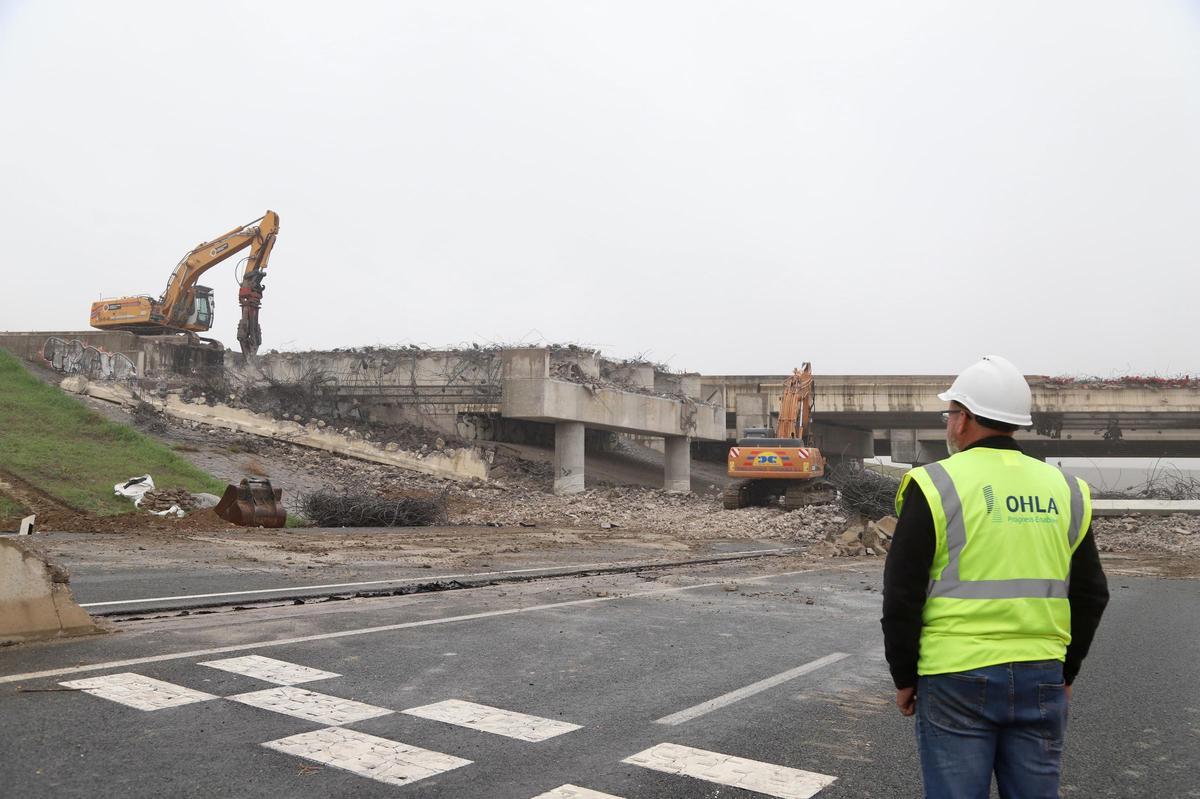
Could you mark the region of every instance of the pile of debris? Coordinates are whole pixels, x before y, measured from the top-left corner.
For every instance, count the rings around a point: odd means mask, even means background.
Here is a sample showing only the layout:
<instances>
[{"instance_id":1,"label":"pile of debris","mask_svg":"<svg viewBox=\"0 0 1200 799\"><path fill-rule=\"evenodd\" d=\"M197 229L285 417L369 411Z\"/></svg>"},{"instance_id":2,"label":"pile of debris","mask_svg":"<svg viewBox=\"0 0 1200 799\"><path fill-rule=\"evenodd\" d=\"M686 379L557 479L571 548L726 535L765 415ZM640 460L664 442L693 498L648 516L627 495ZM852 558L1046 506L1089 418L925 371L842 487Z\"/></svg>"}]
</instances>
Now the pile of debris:
<instances>
[{"instance_id":1,"label":"pile of debris","mask_svg":"<svg viewBox=\"0 0 1200 799\"><path fill-rule=\"evenodd\" d=\"M1094 376L1048 376L1031 379L1032 385L1042 385L1055 387L1086 388L1123 388L1127 387L1144 388L1200 388L1200 376L1184 375L1168 377L1145 375L1132 375L1108 377Z\"/></svg>"},{"instance_id":2,"label":"pile of debris","mask_svg":"<svg viewBox=\"0 0 1200 799\"><path fill-rule=\"evenodd\" d=\"M892 514L895 506L895 499L900 483L897 478L866 469L860 461L848 460L836 465L831 471L829 479L839 493L839 500L847 511L862 514L870 518L878 518Z\"/></svg>"},{"instance_id":3,"label":"pile of debris","mask_svg":"<svg viewBox=\"0 0 1200 799\"><path fill-rule=\"evenodd\" d=\"M1184 514L1174 514L1167 516L1133 516L1096 518L1093 523L1093 532L1096 537L1096 543L1101 552L1128 552L1169 554L1187 557L1200 557L1200 517Z\"/></svg>"},{"instance_id":4,"label":"pile of debris","mask_svg":"<svg viewBox=\"0 0 1200 799\"><path fill-rule=\"evenodd\" d=\"M189 491L185 489L153 489L142 495L141 501L138 505L139 509L152 512L168 511L174 507L186 512L193 510L198 506L195 496Z\"/></svg>"},{"instance_id":5,"label":"pile of debris","mask_svg":"<svg viewBox=\"0 0 1200 799\"><path fill-rule=\"evenodd\" d=\"M825 540L813 546L809 551L813 554L830 557L883 556L889 551L898 520L893 516L884 516L874 521L861 517L855 520L841 532L828 535Z\"/></svg>"},{"instance_id":6,"label":"pile of debris","mask_svg":"<svg viewBox=\"0 0 1200 799\"><path fill-rule=\"evenodd\" d=\"M446 499L444 495L429 497L406 497L386 499L366 494L350 494L327 491L321 491L305 495L301 502L304 515L319 527L402 527L427 526L446 522Z\"/></svg>"},{"instance_id":7,"label":"pile of debris","mask_svg":"<svg viewBox=\"0 0 1200 799\"><path fill-rule=\"evenodd\" d=\"M562 527L641 530L665 533L684 539L739 538L775 538L798 542L816 542L845 527L847 516L835 505L810 506L789 513L777 508L750 508L725 511L715 498L672 493L657 489L629 486L592 489L578 494L557 496L533 489L492 484L463 488L450 501L450 522L456 524L508 527Z\"/></svg>"}]
</instances>

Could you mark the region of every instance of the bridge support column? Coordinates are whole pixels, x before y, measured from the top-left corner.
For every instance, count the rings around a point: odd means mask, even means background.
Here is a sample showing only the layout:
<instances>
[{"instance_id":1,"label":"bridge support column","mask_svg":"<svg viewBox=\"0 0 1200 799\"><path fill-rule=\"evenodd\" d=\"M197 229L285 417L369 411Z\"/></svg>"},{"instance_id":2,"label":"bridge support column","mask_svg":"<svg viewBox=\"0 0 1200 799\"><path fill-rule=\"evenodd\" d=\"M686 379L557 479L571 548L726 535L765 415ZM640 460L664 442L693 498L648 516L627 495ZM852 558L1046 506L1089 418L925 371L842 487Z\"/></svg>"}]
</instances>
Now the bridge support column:
<instances>
[{"instance_id":1,"label":"bridge support column","mask_svg":"<svg viewBox=\"0 0 1200 799\"><path fill-rule=\"evenodd\" d=\"M665 442L664 489L669 492L684 493L691 491L690 472L690 439L686 436L667 436Z\"/></svg>"},{"instance_id":2,"label":"bridge support column","mask_svg":"<svg viewBox=\"0 0 1200 799\"><path fill-rule=\"evenodd\" d=\"M553 493L557 495L579 493L585 490L585 424L578 422L556 422L555 429L554 475Z\"/></svg>"},{"instance_id":3,"label":"bridge support column","mask_svg":"<svg viewBox=\"0 0 1200 799\"><path fill-rule=\"evenodd\" d=\"M735 438L743 438L747 427L771 427L770 403L768 394L762 393L748 393L737 395L736 430Z\"/></svg>"},{"instance_id":4,"label":"bridge support column","mask_svg":"<svg viewBox=\"0 0 1200 799\"><path fill-rule=\"evenodd\" d=\"M811 427L813 442L822 452L825 457L836 460L845 459L865 459L874 457L874 435L872 430L838 426L814 421Z\"/></svg>"}]
</instances>

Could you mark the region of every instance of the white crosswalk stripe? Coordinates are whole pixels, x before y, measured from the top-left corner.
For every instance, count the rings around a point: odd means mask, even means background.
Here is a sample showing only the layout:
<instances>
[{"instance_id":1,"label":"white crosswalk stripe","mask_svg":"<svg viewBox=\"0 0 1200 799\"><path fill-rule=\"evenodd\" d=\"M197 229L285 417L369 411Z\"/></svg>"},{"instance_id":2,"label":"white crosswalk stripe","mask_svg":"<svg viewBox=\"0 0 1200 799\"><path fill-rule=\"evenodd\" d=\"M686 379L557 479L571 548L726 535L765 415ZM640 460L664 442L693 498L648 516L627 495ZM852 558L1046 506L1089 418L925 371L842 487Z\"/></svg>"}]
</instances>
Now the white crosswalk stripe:
<instances>
[{"instance_id":1,"label":"white crosswalk stripe","mask_svg":"<svg viewBox=\"0 0 1200 799\"><path fill-rule=\"evenodd\" d=\"M579 729L581 725L514 712L462 700L447 700L437 703L402 711L406 714L531 742L541 741Z\"/></svg>"},{"instance_id":2,"label":"white crosswalk stripe","mask_svg":"<svg viewBox=\"0 0 1200 799\"><path fill-rule=\"evenodd\" d=\"M87 693L143 711L151 711L219 698L213 695L134 673L120 673L98 677L62 682L61 686L82 690Z\"/></svg>"},{"instance_id":3,"label":"white crosswalk stripe","mask_svg":"<svg viewBox=\"0 0 1200 799\"><path fill-rule=\"evenodd\" d=\"M531 799L624 799L613 795L569 784L565 784L541 794Z\"/></svg>"},{"instance_id":4,"label":"white crosswalk stripe","mask_svg":"<svg viewBox=\"0 0 1200 799\"><path fill-rule=\"evenodd\" d=\"M340 725L393 713L391 710L355 701L318 693L292 686L286 686L230 696L233 701L271 711L328 725Z\"/></svg>"},{"instance_id":5,"label":"white crosswalk stripe","mask_svg":"<svg viewBox=\"0 0 1200 799\"><path fill-rule=\"evenodd\" d=\"M330 727L264 743L264 747L393 785L406 785L425 778L471 764L472 761L340 727Z\"/></svg>"},{"instance_id":6,"label":"white crosswalk stripe","mask_svg":"<svg viewBox=\"0 0 1200 799\"><path fill-rule=\"evenodd\" d=\"M290 685L342 676L336 673L321 670L258 655L244 656L204 662L198 664L281 685Z\"/></svg>"},{"instance_id":7,"label":"white crosswalk stripe","mask_svg":"<svg viewBox=\"0 0 1200 799\"><path fill-rule=\"evenodd\" d=\"M626 758L622 762L668 773L682 775L765 794L783 799L810 799L837 779L831 776L669 743L663 743Z\"/></svg>"}]
</instances>

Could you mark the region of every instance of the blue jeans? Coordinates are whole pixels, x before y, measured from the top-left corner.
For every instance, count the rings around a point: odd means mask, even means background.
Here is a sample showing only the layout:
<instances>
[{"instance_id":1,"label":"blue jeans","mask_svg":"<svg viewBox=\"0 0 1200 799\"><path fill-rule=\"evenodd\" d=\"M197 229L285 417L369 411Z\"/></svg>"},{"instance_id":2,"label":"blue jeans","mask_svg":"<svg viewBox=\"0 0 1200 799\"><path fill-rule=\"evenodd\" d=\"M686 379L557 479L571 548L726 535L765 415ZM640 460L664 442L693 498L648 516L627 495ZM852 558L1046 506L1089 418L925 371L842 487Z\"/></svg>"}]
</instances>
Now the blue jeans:
<instances>
[{"instance_id":1,"label":"blue jeans","mask_svg":"<svg viewBox=\"0 0 1200 799\"><path fill-rule=\"evenodd\" d=\"M916 731L926 799L988 799L993 771L1002 799L1058 799L1067 710L1062 664L1059 660L1003 664L957 673L919 677L916 702Z\"/></svg>"}]
</instances>

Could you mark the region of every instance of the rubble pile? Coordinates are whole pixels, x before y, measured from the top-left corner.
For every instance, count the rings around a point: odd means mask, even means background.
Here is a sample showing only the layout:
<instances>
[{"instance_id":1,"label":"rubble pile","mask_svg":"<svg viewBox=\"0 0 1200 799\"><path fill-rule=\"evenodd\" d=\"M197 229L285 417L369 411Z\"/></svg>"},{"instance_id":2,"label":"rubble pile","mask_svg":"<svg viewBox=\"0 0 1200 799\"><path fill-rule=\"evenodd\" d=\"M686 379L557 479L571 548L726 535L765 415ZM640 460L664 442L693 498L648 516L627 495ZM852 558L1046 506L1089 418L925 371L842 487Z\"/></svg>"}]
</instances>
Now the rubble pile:
<instances>
[{"instance_id":1,"label":"rubble pile","mask_svg":"<svg viewBox=\"0 0 1200 799\"><path fill-rule=\"evenodd\" d=\"M1173 514L1168 516L1131 516L1096 518L1093 523L1093 530L1100 552L1130 552L1171 554L1189 557L1200 557L1200 517L1183 514Z\"/></svg>"},{"instance_id":2,"label":"rubble pile","mask_svg":"<svg viewBox=\"0 0 1200 799\"><path fill-rule=\"evenodd\" d=\"M876 556L883 556L889 551L898 520L893 516L885 516L873 521L859 516L840 532L828 535L825 540L813 546L809 551L813 554L831 557Z\"/></svg>"},{"instance_id":3,"label":"rubble pile","mask_svg":"<svg viewBox=\"0 0 1200 799\"><path fill-rule=\"evenodd\" d=\"M446 517L446 500L444 495L429 497L405 497L385 499L374 495L321 491L305 495L302 499L302 508L306 517L321 527L403 527L428 526L444 522Z\"/></svg>"},{"instance_id":4,"label":"rubble pile","mask_svg":"<svg viewBox=\"0 0 1200 799\"><path fill-rule=\"evenodd\" d=\"M900 483L897 478L866 469L860 461L847 460L834 467L829 476L830 481L838 491L841 504L849 511L863 514L871 518L877 518L891 514L895 506L895 499Z\"/></svg>"},{"instance_id":5,"label":"rubble pile","mask_svg":"<svg viewBox=\"0 0 1200 799\"><path fill-rule=\"evenodd\" d=\"M458 491L451 503L450 522L457 524L501 526L561 526L640 530L668 533L680 538L776 538L792 541L820 541L830 534L844 528L848 517L835 506L811 506L788 513L779 508L753 508L725 510L716 499L630 486L594 489L573 495L557 496L533 490L489 484Z\"/></svg>"},{"instance_id":6,"label":"rubble pile","mask_svg":"<svg viewBox=\"0 0 1200 799\"><path fill-rule=\"evenodd\" d=\"M196 508L197 503L193 494L185 489L155 489L145 493L138 507L142 510L154 512L166 511L175 506L184 511L190 511Z\"/></svg>"}]
</instances>

